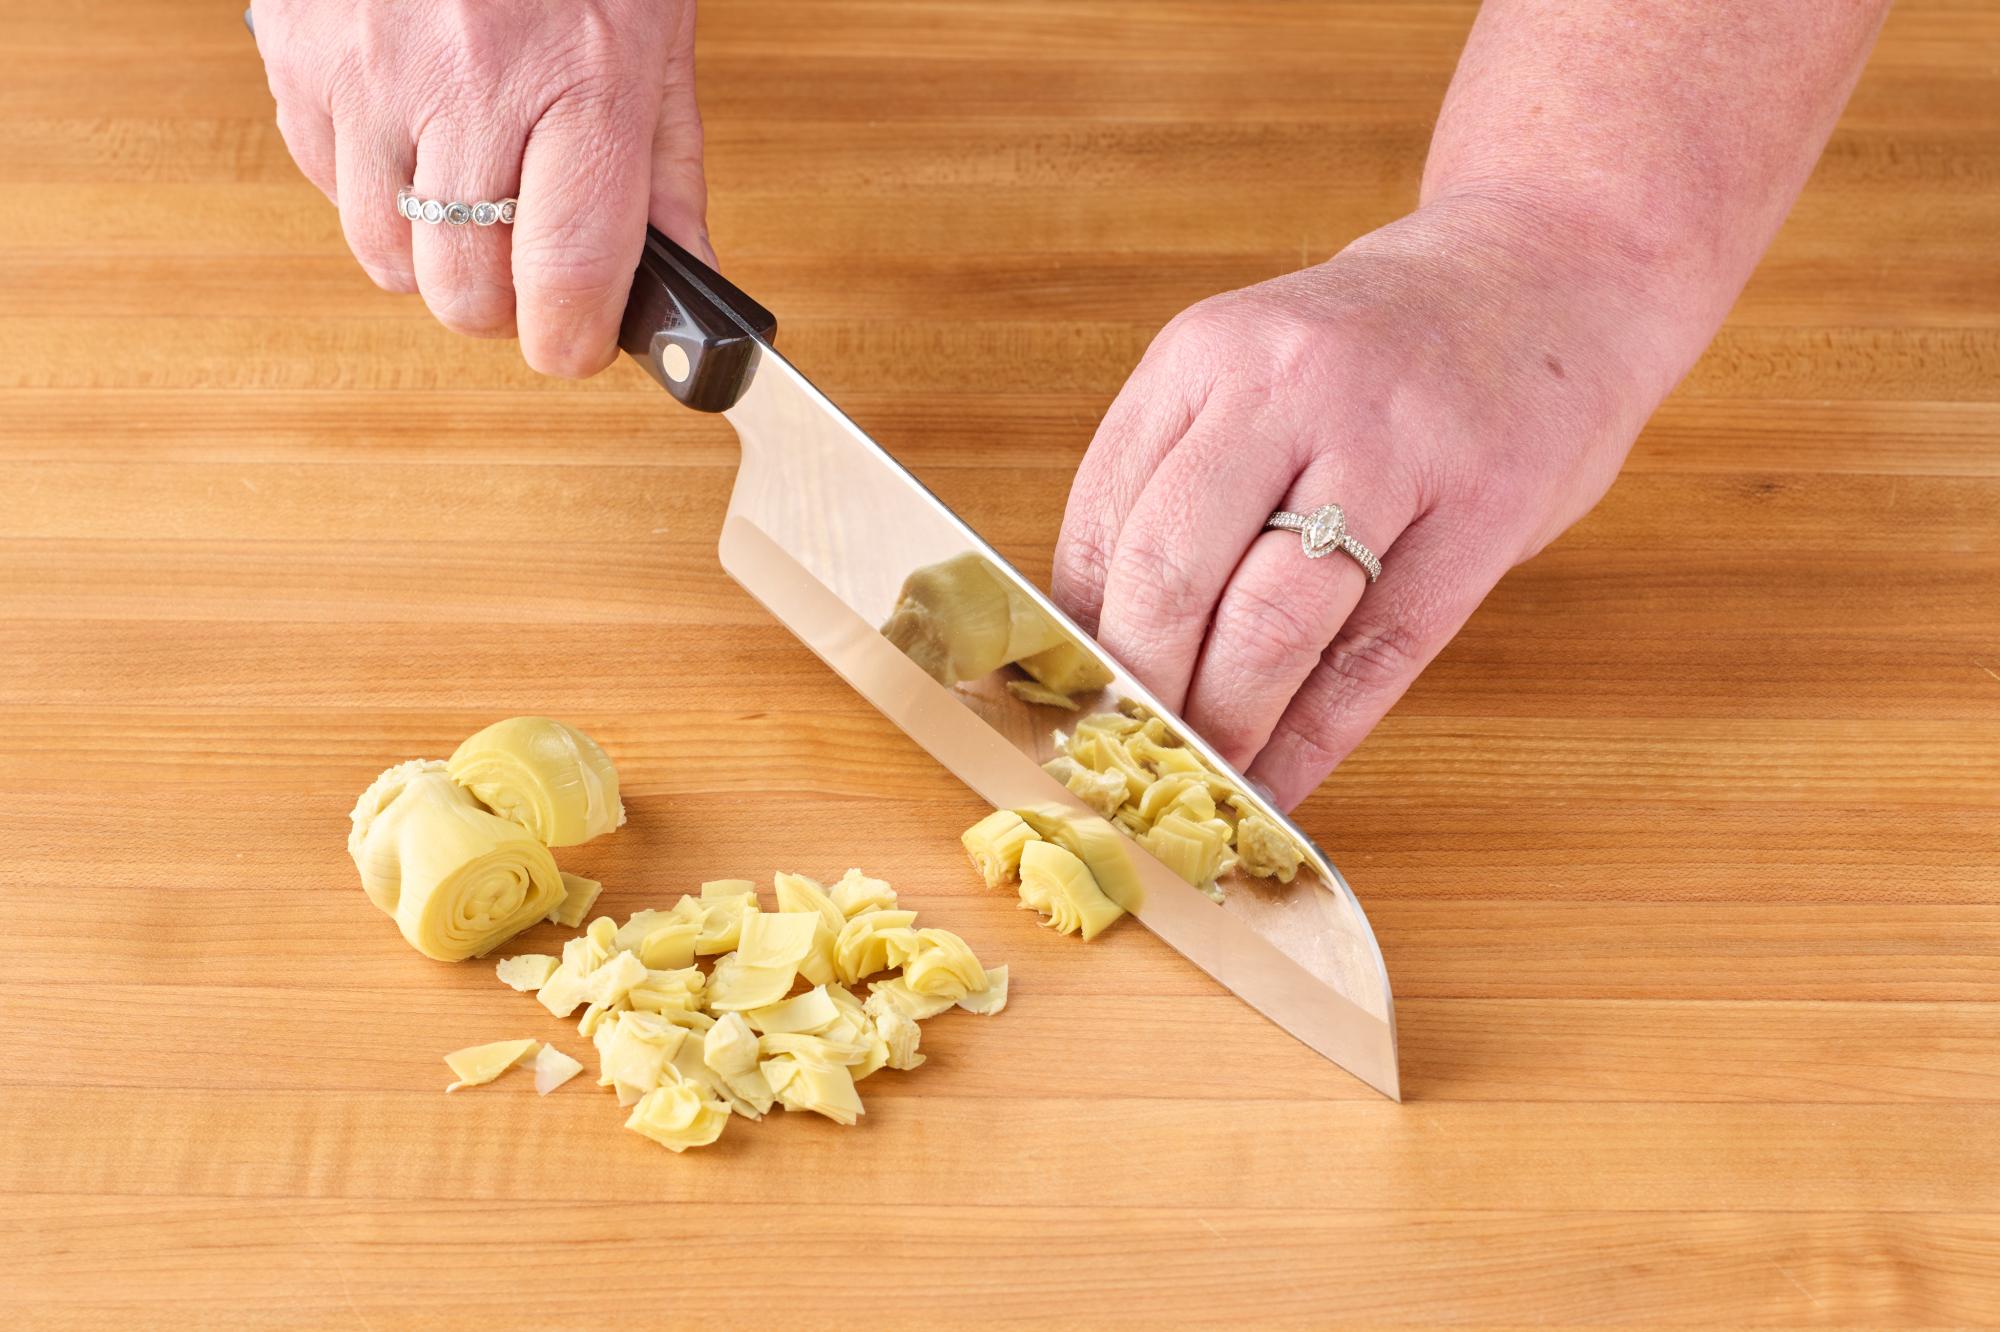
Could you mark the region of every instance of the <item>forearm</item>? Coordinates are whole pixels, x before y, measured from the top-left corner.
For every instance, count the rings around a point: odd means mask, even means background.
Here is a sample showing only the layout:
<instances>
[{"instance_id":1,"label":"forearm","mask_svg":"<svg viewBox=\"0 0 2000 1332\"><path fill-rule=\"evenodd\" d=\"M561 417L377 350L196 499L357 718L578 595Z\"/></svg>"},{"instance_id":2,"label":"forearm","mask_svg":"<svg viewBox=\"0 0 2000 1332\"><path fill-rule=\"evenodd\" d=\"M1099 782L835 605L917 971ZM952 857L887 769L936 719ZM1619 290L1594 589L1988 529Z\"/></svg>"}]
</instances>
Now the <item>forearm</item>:
<instances>
[{"instance_id":1,"label":"forearm","mask_svg":"<svg viewBox=\"0 0 2000 1332\"><path fill-rule=\"evenodd\" d=\"M1875 0L1486 0L1468 41L1433 137L1422 186L1424 203L1489 207L1555 264L1583 264L1617 310L1630 359L1661 395L1683 374L1712 336L1804 184L1861 70L1888 3Z\"/></svg>"}]
</instances>

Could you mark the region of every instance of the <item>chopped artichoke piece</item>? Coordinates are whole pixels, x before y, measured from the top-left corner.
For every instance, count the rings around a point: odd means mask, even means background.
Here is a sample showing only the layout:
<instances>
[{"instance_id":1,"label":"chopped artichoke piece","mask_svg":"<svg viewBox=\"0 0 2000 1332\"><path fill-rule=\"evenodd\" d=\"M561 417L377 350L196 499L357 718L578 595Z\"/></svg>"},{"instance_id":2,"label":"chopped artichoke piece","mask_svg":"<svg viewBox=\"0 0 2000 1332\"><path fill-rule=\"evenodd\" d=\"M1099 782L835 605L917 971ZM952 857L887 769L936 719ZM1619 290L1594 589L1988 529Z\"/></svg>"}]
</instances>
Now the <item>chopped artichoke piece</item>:
<instances>
[{"instance_id":1,"label":"chopped artichoke piece","mask_svg":"<svg viewBox=\"0 0 2000 1332\"><path fill-rule=\"evenodd\" d=\"M885 1002L873 1017L875 1028L887 1047L886 1067L899 1070L911 1070L924 1062L925 1057L918 1052L921 1034L920 1024L915 1020Z\"/></svg>"},{"instance_id":2,"label":"chopped artichoke piece","mask_svg":"<svg viewBox=\"0 0 2000 1332\"><path fill-rule=\"evenodd\" d=\"M810 951L799 967L800 974L809 984L823 985L834 979L834 950L836 940L845 923L845 917L833 900L817 882L805 876L780 872L773 877L780 912L814 912L820 917L820 923L814 932Z\"/></svg>"},{"instance_id":3,"label":"chopped artichoke piece","mask_svg":"<svg viewBox=\"0 0 2000 1332\"><path fill-rule=\"evenodd\" d=\"M757 1038L741 1013L728 1013L706 1032L703 1052L704 1060L710 1068L723 1077L748 1073L755 1070L758 1052Z\"/></svg>"},{"instance_id":4,"label":"chopped artichoke piece","mask_svg":"<svg viewBox=\"0 0 2000 1332\"><path fill-rule=\"evenodd\" d=\"M760 1119L771 1110L776 1098L760 1069L753 1064L746 1072L731 1074L718 1074L725 1095L736 1113L754 1121Z\"/></svg>"},{"instance_id":5,"label":"chopped artichoke piece","mask_svg":"<svg viewBox=\"0 0 2000 1332\"><path fill-rule=\"evenodd\" d=\"M537 1094L545 1096L564 1084L581 1072L584 1066L572 1057L552 1046L543 1045L537 1054L533 1067Z\"/></svg>"},{"instance_id":6,"label":"chopped artichoke piece","mask_svg":"<svg viewBox=\"0 0 2000 1332\"><path fill-rule=\"evenodd\" d=\"M872 1023L865 1033L845 1029L823 1034L789 1033L774 1033L759 1037L759 1052L766 1057L789 1055L808 1061L851 1067L863 1061L868 1055L874 1033Z\"/></svg>"},{"instance_id":7,"label":"chopped artichoke piece","mask_svg":"<svg viewBox=\"0 0 2000 1332\"><path fill-rule=\"evenodd\" d=\"M637 1103L625 1126L645 1136L677 1153L714 1142L725 1128L731 1112L727 1102L708 1098L691 1082L679 1077L648 1092Z\"/></svg>"},{"instance_id":8,"label":"chopped artichoke piece","mask_svg":"<svg viewBox=\"0 0 2000 1332\"><path fill-rule=\"evenodd\" d=\"M828 892L837 908L847 920L872 911L897 909L898 899L895 890L885 881L869 877L856 868L850 868Z\"/></svg>"},{"instance_id":9,"label":"chopped artichoke piece","mask_svg":"<svg viewBox=\"0 0 2000 1332\"><path fill-rule=\"evenodd\" d=\"M902 910L877 910L860 915L846 923L837 937L834 952L834 970L841 981L852 984L900 963L896 960L915 951L919 945L913 927L917 912Z\"/></svg>"},{"instance_id":10,"label":"chopped artichoke piece","mask_svg":"<svg viewBox=\"0 0 2000 1332\"><path fill-rule=\"evenodd\" d=\"M1017 873L1023 847L1038 836L1015 812L1000 810L981 819L962 834L961 842L990 889L1014 880Z\"/></svg>"},{"instance_id":11,"label":"chopped artichoke piece","mask_svg":"<svg viewBox=\"0 0 2000 1332\"><path fill-rule=\"evenodd\" d=\"M1278 825L1258 812L1248 812L1238 819L1235 830L1235 844L1242 869L1253 876L1277 879L1290 884L1303 860L1304 853L1295 840L1280 829Z\"/></svg>"},{"instance_id":12,"label":"chopped artichoke piece","mask_svg":"<svg viewBox=\"0 0 2000 1332\"><path fill-rule=\"evenodd\" d=\"M1069 755L1060 755L1043 765L1044 770L1059 781L1096 813L1108 819L1116 815L1127 799L1128 787L1125 777L1118 772L1101 773L1080 764Z\"/></svg>"},{"instance_id":13,"label":"chopped artichoke piece","mask_svg":"<svg viewBox=\"0 0 2000 1332\"><path fill-rule=\"evenodd\" d=\"M704 897L695 904L702 914L701 925L695 942L695 953L706 956L722 954L738 947L745 921L759 913L760 906L754 892L730 893L708 896L708 889L714 885L703 885Z\"/></svg>"},{"instance_id":14,"label":"chopped artichoke piece","mask_svg":"<svg viewBox=\"0 0 2000 1332\"><path fill-rule=\"evenodd\" d=\"M893 1011L913 1020L925 1020L945 1011L956 1004L956 997L921 994L912 989L903 977L870 983L870 998L865 1002L864 1009L879 1022L883 1013Z\"/></svg>"},{"instance_id":15,"label":"chopped artichoke piece","mask_svg":"<svg viewBox=\"0 0 2000 1332\"><path fill-rule=\"evenodd\" d=\"M793 1033L816 1034L824 1032L842 1017L841 1011L829 995L825 984L821 985L775 1004L745 1012L742 1016L749 1026L762 1034Z\"/></svg>"},{"instance_id":16,"label":"chopped artichoke piece","mask_svg":"<svg viewBox=\"0 0 2000 1332\"><path fill-rule=\"evenodd\" d=\"M540 1043L532 1039L491 1043L462 1049L446 1055L444 1059L457 1080L446 1088L447 1092L488 1083L532 1053Z\"/></svg>"},{"instance_id":17,"label":"chopped artichoke piece","mask_svg":"<svg viewBox=\"0 0 2000 1332\"><path fill-rule=\"evenodd\" d=\"M626 998L634 1009L663 1014L694 1011L700 1007L708 979L696 966L675 969L647 969L645 979L635 984L627 991Z\"/></svg>"},{"instance_id":18,"label":"chopped artichoke piece","mask_svg":"<svg viewBox=\"0 0 2000 1332\"><path fill-rule=\"evenodd\" d=\"M1198 819L1179 809L1170 811L1138 839L1142 847L1190 884L1198 887L1214 880L1228 851L1232 828L1220 818Z\"/></svg>"},{"instance_id":19,"label":"chopped artichoke piece","mask_svg":"<svg viewBox=\"0 0 2000 1332\"><path fill-rule=\"evenodd\" d=\"M1007 680L1004 685L1008 692L1018 699L1034 705L1055 707L1070 711L1076 711L1079 705L1068 696L1032 680Z\"/></svg>"},{"instance_id":20,"label":"chopped artichoke piece","mask_svg":"<svg viewBox=\"0 0 2000 1332\"><path fill-rule=\"evenodd\" d=\"M601 1060L600 1084L628 1090L638 1096L661 1085L668 1066L688 1036L687 1031L656 1014L627 1011L618 1013L615 1024L602 1029L611 1033L599 1045Z\"/></svg>"},{"instance_id":21,"label":"chopped artichoke piece","mask_svg":"<svg viewBox=\"0 0 2000 1332\"><path fill-rule=\"evenodd\" d=\"M1110 685L1114 678L1112 672L1080 645L1066 639L1046 649L1020 658L1017 664L1043 686L1067 699L1071 695L1092 694ZM1076 704L1070 701L1067 706L1074 709Z\"/></svg>"},{"instance_id":22,"label":"chopped artichoke piece","mask_svg":"<svg viewBox=\"0 0 2000 1332\"><path fill-rule=\"evenodd\" d=\"M1051 805L1024 808L1017 811L1042 838L1070 852L1085 864L1099 891L1115 905L1127 911L1137 911L1144 901L1143 890L1125 838L1102 820L1078 816L1064 806Z\"/></svg>"},{"instance_id":23,"label":"chopped artichoke piece","mask_svg":"<svg viewBox=\"0 0 2000 1332\"><path fill-rule=\"evenodd\" d=\"M740 948L719 960L709 980L707 1006L712 1012L739 1011L765 1007L783 998L790 991L800 964L812 950L815 933L823 922L817 912L753 913L744 919Z\"/></svg>"},{"instance_id":24,"label":"chopped artichoke piece","mask_svg":"<svg viewBox=\"0 0 2000 1332\"><path fill-rule=\"evenodd\" d=\"M904 964L902 980L917 994L934 997L948 997L955 1001L976 988L984 988L986 972L961 936L943 929L926 928L916 931L921 949Z\"/></svg>"},{"instance_id":25,"label":"chopped artichoke piece","mask_svg":"<svg viewBox=\"0 0 2000 1332\"><path fill-rule=\"evenodd\" d=\"M1022 906L1046 914L1048 926L1063 934L1080 932L1087 942L1123 915L1121 908L1104 895L1086 864L1072 852L1052 842L1037 841L1024 852L1019 897ZM975 983L984 989L984 971Z\"/></svg>"},{"instance_id":26,"label":"chopped artichoke piece","mask_svg":"<svg viewBox=\"0 0 2000 1332\"><path fill-rule=\"evenodd\" d=\"M811 952L815 933L823 922L818 913L801 911L754 914L746 919L736 955L741 963L754 966L781 965L796 967Z\"/></svg>"},{"instance_id":27,"label":"chopped artichoke piece","mask_svg":"<svg viewBox=\"0 0 2000 1332\"><path fill-rule=\"evenodd\" d=\"M447 961L482 955L547 916L564 894L562 879L547 848L521 827L487 811L435 761L419 761L394 767L377 778L353 809L349 847L371 902L394 919L405 940L428 957Z\"/></svg>"},{"instance_id":28,"label":"chopped artichoke piece","mask_svg":"<svg viewBox=\"0 0 2000 1332\"><path fill-rule=\"evenodd\" d=\"M740 953L730 953L719 959L709 978L707 1006L713 1013L747 1010L767 1006L783 998L790 990L796 978L796 965L757 966L742 962Z\"/></svg>"},{"instance_id":29,"label":"chopped artichoke piece","mask_svg":"<svg viewBox=\"0 0 2000 1332\"><path fill-rule=\"evenodd\" d=\"M606 1002L592 1002L577 1023L579 1035L590 1039L610 1019L615 1022L617 1014L631 1009L629 997L621 996L614 1000Z\"/></svg>"},{"instance_id":30,"label":"chopped artichoke piece","mask_svg":"<svg viewBox=\"0 0 2000 1332\"><path fill-rule=\"evenodd\" d=\"M462 742L449 761L450 776L496 814L520 825L547 847L578 845L624 824L617 769L597 743L573 727L546 717L517 717L495 723Z\"/></svg>"},{"instance_id":31,"label":"chopped artichoke piece","mask_svg":"<svg viewBox=\"0 0 2000 1332\"><path fill-rule=\"evenodd\" d=\"M649 981L649 971L636 955L628 952L619 952L607 962L590 973L585 982L585 996L592 1005L613 1006L626 999L631 989Z\"/></svg>"},{"instance_id":32,"label":"chopped artichoke piece","mask_svg":"<svg viewBox=\"0 0 2000 1332\"><path fill-rule=\"evenodd\" d=\"M582 923L602 889L601 882L563 871L561 878L566 894L564 898L549 915L548 919L569 928L574 928Z\"/></svg>"},{"instance_id":33,"label":"chopped artichoke piece","mask_svg":"<svg viewBox=\"0 0 2000 1332\"><path fill-rule=\"evenodd\" d=\"M676 920L661 925L646 935L639 945L638 954L648 968L673 970L692 966L696 957L701 925L700 921Z\"/></svg>"},{"instance_id":34,"label":"chopped artichoke piece","mask_svg":"<svg viewBox=\"0 0 2000 1332\"><path fill-rule=\"evenodd\" d=\"M700 887L700 900L709 901L755 894L755 883L746 879L724 879L704 882Z\"/></svg>"},{"instance_id":35,"label":"chopped artichoke piece","mask_svg":"<svg viewBox=\"0 0 2000 1332\"><path fill-rule=\"evenodd\" d=\"M496 966L496 974L501 981L518 992L529 992L539 990L555 972L559 964L556 957L540 954L522 954L502 959Z\"/></svg>"},{"instance_id":36,"label":"chopped artichoke piece","mask_svg":"<svg viewBox=\"0 0 2000 1332\"><path fill-rule=\"evenodd\" d=\"M762 1062L759 1067L780 1103L789 1111L815 1112L844 1125L852 1126L864 1111L848 1068L790 1055L778 1055Z\"/></svg>"},{"instance_id":37,"label":"chopped artichoke piece","mask_svg":"<svg viewBox=\"0 0 2000 1332\"><path fill-rule=\"evenodd\" d=\"M1008 992L1008 967L1004 965L986 971L986 984L984 988L969 993L957 1001L957 1006L963 1010L984 1016L996 1015L1006 1007Z\"/></svg>"}]
</instances>

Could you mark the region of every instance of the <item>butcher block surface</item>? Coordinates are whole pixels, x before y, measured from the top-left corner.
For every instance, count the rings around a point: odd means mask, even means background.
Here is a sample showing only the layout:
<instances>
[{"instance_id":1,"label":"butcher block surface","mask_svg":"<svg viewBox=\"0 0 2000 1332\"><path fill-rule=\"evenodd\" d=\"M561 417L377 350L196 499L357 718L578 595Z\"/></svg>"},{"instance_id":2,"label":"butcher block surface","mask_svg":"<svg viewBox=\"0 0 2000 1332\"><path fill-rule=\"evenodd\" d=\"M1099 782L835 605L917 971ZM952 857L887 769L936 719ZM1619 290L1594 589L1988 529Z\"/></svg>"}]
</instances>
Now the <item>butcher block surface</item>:
<instances>
[{"instance_id":1,"label":"butcher block surface","mask_svg":"<svg viewBox=\"0 0 2000 1332\"><path fill-rule=\"evenodd\" d=\"M1394 1322L1970 1326L2000 1322L2000 98L2000 15L1990 5L1914 0L1899 7L1812 184L1715 344L1644 434L1623 477L1591 517L1503 584L1395 713L1300 812L1368 908L1394 984L1407 1104L1391 1104L1293 1042L1129 921L1089 946L1050 934L974 878L955 840L983 807L729 583L713 557L736 449L726 424L679 409L631 364L577 386L540 380L507 344L460 340L361 275L331 208L287 160L253 48L228 4L84 0L0 8L0 912L0 1320L31 1326L839 1327ZM786 353L1029 574L1044 581L1068 480L1101 412L1157 327L1200 297L1320 260L1405 209L1472 5L1078 0L704 0L699 54L717 245L728 274L778 314ZM517 1036L588 1046L481 965L427 962L365 901L344 850L349 805L378 770L521 711L561 716L599 737L623 770L630 825L562 856L620 916L716 877L868 868L1014 978L1007 1012L931 1023L924 1069L870 1079L858 1128L782 1113L680 1157L635 1136L590 1076L539 1099L524 1074L447 1098L446 1051Z\"/></svg>"}]
</instances>

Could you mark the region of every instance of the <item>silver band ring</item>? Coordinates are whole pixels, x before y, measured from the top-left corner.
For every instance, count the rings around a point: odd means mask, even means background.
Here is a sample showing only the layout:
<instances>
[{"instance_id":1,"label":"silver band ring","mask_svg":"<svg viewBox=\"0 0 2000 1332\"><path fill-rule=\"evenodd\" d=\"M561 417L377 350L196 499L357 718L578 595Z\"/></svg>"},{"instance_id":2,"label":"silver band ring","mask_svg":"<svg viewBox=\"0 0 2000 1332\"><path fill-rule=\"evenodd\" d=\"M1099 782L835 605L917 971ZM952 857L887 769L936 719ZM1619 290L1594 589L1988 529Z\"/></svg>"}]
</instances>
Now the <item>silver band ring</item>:
<instances>
[{"instance_id":1,"label":"silver band ring","mask_svg":"<svg viewBox=\"0 0 2000 1332\"><path fill-rule=\"evenodd\" d=\"M481 201L469 204L461 202L422 198L415 193L413 186L405 186L397 192L397 212L408 220L432 225L447 224L455 226L470 224L481 227L489 227L497 224L510 225L515 221L517 201L511 197L496 201Z\"/></svg>"},{"instance_id":2,"label":"silver band ring","mask_svg":"<svg viewBox=\"0 0 2000 1332\"><path fill-rule=\"evenodd\" d=\"M1304 553L1308 558L1319 559L1339 549L1362 566L1370 583L1379 578L1382 566L1377 556L1347 531L1344 512L1340 505L1328 504L1304 515L1282 510L1273 513L1265 524L1267 530L1289 531L1299 534Z\"/></svg>"}]
</instances>

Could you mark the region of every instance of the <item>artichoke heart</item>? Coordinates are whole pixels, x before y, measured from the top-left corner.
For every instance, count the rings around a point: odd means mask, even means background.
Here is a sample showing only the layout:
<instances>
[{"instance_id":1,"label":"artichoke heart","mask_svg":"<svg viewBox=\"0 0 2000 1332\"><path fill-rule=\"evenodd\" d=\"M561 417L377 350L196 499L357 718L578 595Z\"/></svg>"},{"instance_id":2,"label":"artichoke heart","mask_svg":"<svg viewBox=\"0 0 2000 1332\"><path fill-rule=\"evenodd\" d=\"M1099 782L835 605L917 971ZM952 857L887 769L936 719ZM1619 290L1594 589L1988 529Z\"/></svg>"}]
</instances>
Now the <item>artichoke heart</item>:
<instances>
[{"instance_id":1,"label":"artichoke heart","mask_svg":"<svg viewBox=\"0 0 2000 1332\"><path fill-rule=\"evenodd\" d=\"M617 769L597 743L573 727L547 717L517 717L494 723L461 743L449 762L450 775L496 814L522 825L547 847L579 845L624 824Z\"/></svg>"},{"instance_id":2,"label":"artichoke heart","mask_svg":"<svg viewBox=\"0 0 2000 1332\"><path fill-rule=\"evenodd\" d=\"M1062 630L979 552L968 552L916 570L907 577L882 633L941 684L949 685L978 678L1006 664L1043 651L1066 640Z\"/></svg>"},{"instance_id":3,"label":"artichoke heart","mask_svg":"<svg viewBox=\"0 0 2000 1332\"><path fill-rule=\"evenodd\" d=\"M448 961L480 956L544 918L567 894L549 850L525 829L486 810L435 761L417 761L388 770L366 791L354 810L350 849L371 902L393 918L407 942L428 957Z\"/></svg>"},{"instance_id":4,"label":"artichoke heart","mask_svg":"<svg viewBox=\"0 0 2000 1332\"><path fill-rule=\"evenodd\" d=\"M979 821L962 833L961 842L989 888L995 888L1014 879L1017 875L1023 848L1039 836L1015 811L998 810Z\"/></svg>"},{"instance_id":5,"label":"artichoke heart","mask_svg":"<svg viewBox=\"0 0 2000 1332\"><path fill-rule=\"evenodd\" d=\"M1040 652L1021 657L1016 663L1044 688L1065 699L1064 706L1074 709L1076 705L1067 696L1094 693L1110 685L1114 678L1112 672L1096 657L1065 635L1061 641Z\"/></svg>"},{"instance_id":6,"label":"artichoke heart","mask_svg":"<svg viewBox=\"0 0 2000 1332\"><path fill-rule=\"evenodd\" d=\"M1022 807L1018 814L1045 839L1082 861L1100 893L1122 911L1138 911L1144 902L1143 889L1125 837L1101 819L1076 815L1063 806Z\"/></svg>"},{"instance_id":7,"label":"artichoke heart","mask_svg":"<svg viewBox=\"0 0 2000 1332\"><path fill-rule=\"evenodd\" d=\"M1085 941L1090 940L1124 914L1119 906L1103 894L1085 861L1052 841L1031 842L1022 857L1019 895L1022 906L1044 913L1048 925L1061 934L1080 933ZM981 990L988 988L984 971L973 988Z\"/></svg>"}]
</instances>

